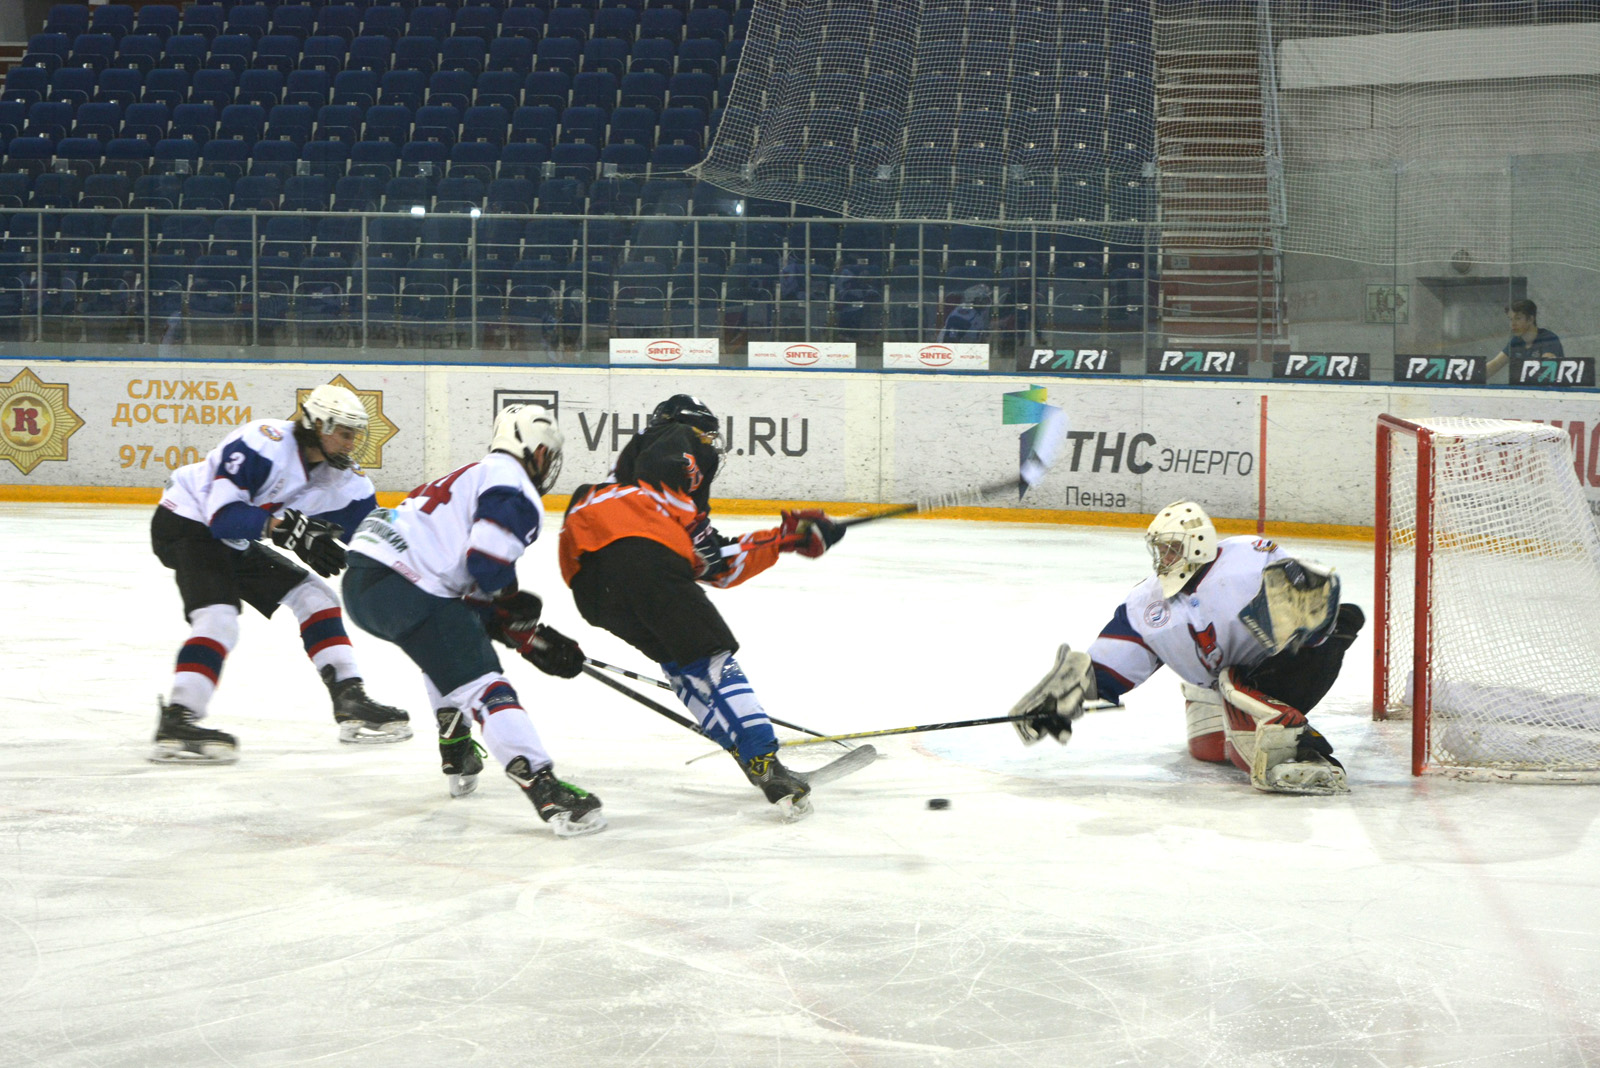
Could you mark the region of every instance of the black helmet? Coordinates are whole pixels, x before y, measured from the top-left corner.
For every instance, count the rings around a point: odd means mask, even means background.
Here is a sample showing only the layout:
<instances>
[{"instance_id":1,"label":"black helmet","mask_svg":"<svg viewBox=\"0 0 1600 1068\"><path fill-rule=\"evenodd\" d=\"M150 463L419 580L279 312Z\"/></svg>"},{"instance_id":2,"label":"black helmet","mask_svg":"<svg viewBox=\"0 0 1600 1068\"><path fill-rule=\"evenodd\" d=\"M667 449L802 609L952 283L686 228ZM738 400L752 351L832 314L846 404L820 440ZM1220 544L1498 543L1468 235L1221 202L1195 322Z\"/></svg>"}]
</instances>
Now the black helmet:
<instances>
[{"instance_id":1,"label":"black helmet","mask_svg":"<svg viewBox=\"0 0 1600 1068\"><path fill-rule=\"evenodd\" d=\"M720 428L717 418L703 402L691 395L679 394L671 397L657 405L649 417L648 426L653 427L670 423L681 423L706 433L716 433Z\"/></svg>"},{"instance_id":2,"label":"black helmet","mask_svg":"<svg viewBox=\"0 0 1600 1068\"><path fill-rule=\"evenodd\" d=\"M727 451L718 420L708 407L695 396L680 394L671 397L657 405L649 418L648 427L653 428L674 423L685 425L695 430L698 434L700 441L720 454Z\"/></svg>"}]
</instances>

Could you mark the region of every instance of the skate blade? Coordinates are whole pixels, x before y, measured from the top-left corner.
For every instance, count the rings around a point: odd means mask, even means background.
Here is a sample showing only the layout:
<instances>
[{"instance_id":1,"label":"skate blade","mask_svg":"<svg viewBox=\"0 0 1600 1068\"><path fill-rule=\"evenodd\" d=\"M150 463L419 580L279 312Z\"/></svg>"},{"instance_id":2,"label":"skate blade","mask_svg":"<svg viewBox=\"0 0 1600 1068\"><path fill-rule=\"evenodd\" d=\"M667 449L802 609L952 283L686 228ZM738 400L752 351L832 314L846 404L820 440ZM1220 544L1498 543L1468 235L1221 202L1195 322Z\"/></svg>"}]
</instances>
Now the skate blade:
<instances>
[{"instance_id":1,"label":"skate blade","mask_svg":"<svg viewBox=\"0 0 1600 1068\"><path fill-rule=\"evenodd\" d=\"M574 820L568 812L557 813L548 821L556 836L565 838L582 836L599 832L609 826L601 810L597 808Z\"/></svg>"},{"instance_id":2,"label":"skate blade","mask_svg":"<svg viewBox=\"0 0 1600 1068\"><path fill-rule=\"evenodd\" d=\"M218 743L202 743L194 749L181 742L157 742L148 755L149 761L158 763L181 764L230 764L237 761L238 756L236 747Z\"/></svg>"},{"instance_id":3,"label":"skate blade","mask_svg":"<svg viewBox=\"0 0 1600 1068\"><path fill-rule=\"evenodd\" d=\"M409 724L402 721L395 721L375 726L361 721L350 721L339 724L339 739L342 743L365 744L384 744L400 742L411 738L414 734Z\"/></svg>"},{"instance_id":4,"label":"skate blade","mask_svg":"<svg viewBox=\"0 0 1600 1068\"><path fill-rule=\"evenodd\" d=\"M478 775L448 775L450 797L461 798L471 794L476 791Z\"/></svg>"},{"instance_id":5,"label":"skate blade","mask_svg":"<svg viewBox=\"0 0 1600 1068\"><path fill-rule=\"evenodd\" d=\"M782 819L786 822L797 822L811 815L814 810L809 796L796 797L791 795L778 800L775 805L779 812Z\"/></svg>"}]
</instances>

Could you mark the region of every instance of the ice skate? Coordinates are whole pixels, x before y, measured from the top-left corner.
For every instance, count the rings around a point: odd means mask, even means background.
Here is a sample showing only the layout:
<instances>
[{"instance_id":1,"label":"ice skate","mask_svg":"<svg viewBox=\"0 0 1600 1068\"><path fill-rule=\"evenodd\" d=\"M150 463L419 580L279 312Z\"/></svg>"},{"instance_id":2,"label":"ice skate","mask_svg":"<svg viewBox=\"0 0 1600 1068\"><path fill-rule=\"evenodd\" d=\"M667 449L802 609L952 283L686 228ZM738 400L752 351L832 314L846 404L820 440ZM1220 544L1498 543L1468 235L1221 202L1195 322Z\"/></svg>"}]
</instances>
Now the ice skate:
<instances>
[{"instance_id":1,"label":"ice skate","mask_svg":"<svg viewBox=\"0 0 1600 1068\"><path fill-rule=\"evenodd\" d=\"M169 705L158 699L160 714L149 759L154 762L227 764L237 761L237 741L235 736L218 730L201 727L196 713L181 705Z\"/></svg>"},{"instance_id":2,"label":"ice skate","mask_svg":"<svg viewBox=\"0 0 1600 1068\"><path fill-rule=\"evenodd\" d=\"M548 765L534 772L525 756L517 756L506 767L506 775L520 787L532 803L542 820L550 824L559 837L572 837L598 832L607 826L601 807L601 798L554 777L553 767Z\"/></svg>"},{"instance_id":3,"label":"ice skate","mask_svg":"<svg viewBox=\"0 0 1600 1068\"><path fill-rule=\"evenodd\" d=\"M773 751L741 763L741 768L751 783L761 789L768 801L778 807L785 821L796 821L811 814L812 806L809 797L810 787L808 783L784 766Z\"/></svg>"},{"instance_id":4,"label":"ice skate","mask_svg":"<svg viewBox=\"0 0 1600 1068\"><path fill-rule=\"evenodd\" d=\"M470 721L457 708L436 709L439 732L439 743L442 771L448 778L450 795L457 798L467 796L475 791L479 774L483 769L482 751L471 735Z\"/></svg>"},{"instance_id":5,"label":"ice skate","mask_svg":"<svg viewBox=\"0 0 1600 1068\"><path fill-rule=\"evenodd\" d=\"M335 670L330 664L320 671L332 697L334 717L338 725L340 742L366 744L399 742L413 737L408 715L404 710L374 702L365 692L361 678L355 677L335 682Z\"/></svg>"}]
</instances>

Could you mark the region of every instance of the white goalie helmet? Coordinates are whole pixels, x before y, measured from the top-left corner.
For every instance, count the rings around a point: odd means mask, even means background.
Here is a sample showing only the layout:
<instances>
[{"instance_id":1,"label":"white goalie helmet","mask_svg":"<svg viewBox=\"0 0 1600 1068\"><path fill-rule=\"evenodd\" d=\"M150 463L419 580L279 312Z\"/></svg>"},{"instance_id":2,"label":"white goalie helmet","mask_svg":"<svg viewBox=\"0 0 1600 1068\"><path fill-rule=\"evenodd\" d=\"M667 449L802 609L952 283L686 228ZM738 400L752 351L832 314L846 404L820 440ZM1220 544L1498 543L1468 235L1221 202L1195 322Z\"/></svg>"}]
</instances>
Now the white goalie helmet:
<instances>
[{"instance_id":1,"label":"white goalie helmet","mask_svg":"<svg viewBox=\"0 0 1600 1068\"><path fill-rule=\"evenodd\" d=\"M495 420L490 446L491 451L505 452L521 461L540 494L549 493L561 471L564 439L549 409L536 405L513 405L502 410Z\"/></svg>"},{"instance_id":2,"label":"white goalie helmet","mask_svg":"<svg viewBox=\"0 0 1600 1068\"><path fill-rule=\"evenodd\" d=\"M1181 501L1170 505L1157 514L1148 527L1145 538L1164 597L1173 597L1198 570L1215 559L1218 552L1218 536L1212 520L1200 505L1192 501Z\"/></svg>"},{"instance_id":3,"label":"white goalie helmet","mask_svg":"<svg viewBox=\"0 0 1600 1068\"><path fill-rule=\"evenodd\" d=\"M321 450L330 466L346 470L352 465L354 453L359 450L364 441L369 426L369 416L360 399L349 389L333 384L323 384L314 388L302 403L298 425L309 433L306 437L315 439L308 442ZM332 434L341 427L354 432L349 447L343 452L333 448L322 436Z\"/></svg>"}]
</instances>

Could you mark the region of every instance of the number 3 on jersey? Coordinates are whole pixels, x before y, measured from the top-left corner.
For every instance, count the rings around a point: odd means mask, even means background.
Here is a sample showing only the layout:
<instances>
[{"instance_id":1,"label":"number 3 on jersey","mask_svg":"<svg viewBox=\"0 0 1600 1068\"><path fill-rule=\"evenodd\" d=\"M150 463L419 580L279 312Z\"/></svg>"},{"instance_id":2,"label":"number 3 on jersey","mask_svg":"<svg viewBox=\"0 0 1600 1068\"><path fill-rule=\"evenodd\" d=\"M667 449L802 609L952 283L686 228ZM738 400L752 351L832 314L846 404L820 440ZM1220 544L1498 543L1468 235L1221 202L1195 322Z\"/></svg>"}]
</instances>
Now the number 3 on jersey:
<instances>
[{"instance_id":1,"label":"number 3 on jersey","mask_svg":"<svg viewBox=\"0 0 1600 1068\"><path fill-rule=\"evenodd\" d=\"M474 463L462 467L439 479L416 488L407 495L407 499L422 497L427 502L419 509L425 514L430 514L441 505L449 503L452 498L451 487L456 480L469 470L478 465Z\"/></svg>"}]
</instances>

